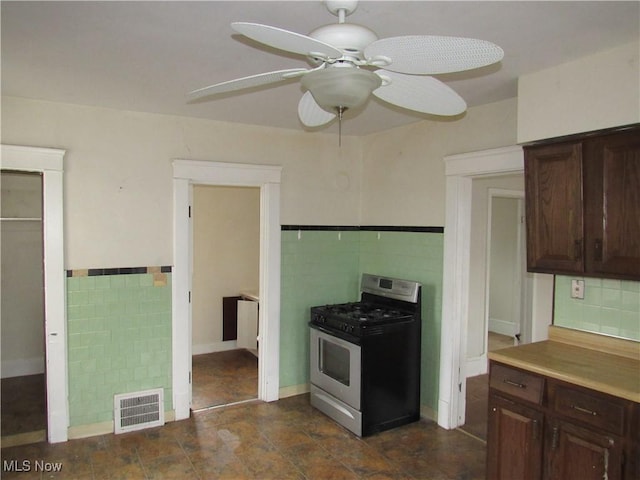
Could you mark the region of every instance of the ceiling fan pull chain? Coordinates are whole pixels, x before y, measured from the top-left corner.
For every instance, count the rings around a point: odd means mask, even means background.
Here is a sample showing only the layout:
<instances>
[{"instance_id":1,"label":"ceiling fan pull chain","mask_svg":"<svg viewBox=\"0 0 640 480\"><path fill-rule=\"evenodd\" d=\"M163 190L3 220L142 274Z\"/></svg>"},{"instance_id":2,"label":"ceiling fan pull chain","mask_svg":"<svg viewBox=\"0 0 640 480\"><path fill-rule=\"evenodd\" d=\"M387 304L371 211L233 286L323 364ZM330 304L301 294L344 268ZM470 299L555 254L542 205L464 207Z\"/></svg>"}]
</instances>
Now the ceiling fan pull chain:
<instances>
[{"instance_id":1,"label":"ceiling fan pull chain","mask_svg":"<svg viewBox=\"0 0 640 480\"><path fill-rule=\"evenodd\" d=\"M339 132L339 147L341 147L342 126L343 113L345 109L345 107L340 106L337 108L338 112Z\"/></svg>"}]
</instances>

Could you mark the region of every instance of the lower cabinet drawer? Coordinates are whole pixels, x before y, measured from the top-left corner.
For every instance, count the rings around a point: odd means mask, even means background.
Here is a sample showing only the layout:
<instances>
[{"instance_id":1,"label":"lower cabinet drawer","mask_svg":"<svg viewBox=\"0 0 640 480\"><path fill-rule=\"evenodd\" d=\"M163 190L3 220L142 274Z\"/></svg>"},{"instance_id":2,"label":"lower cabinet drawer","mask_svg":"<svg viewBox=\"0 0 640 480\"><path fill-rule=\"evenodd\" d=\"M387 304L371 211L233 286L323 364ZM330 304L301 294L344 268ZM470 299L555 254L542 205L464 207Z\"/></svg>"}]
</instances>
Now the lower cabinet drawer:
<instances>
[{"instance_id":1,"label":"lower cabinet drawer","mask_svg":"<svg viewBox=\"0 0 640 480\"><path fill-rule=\"evenodd\" d=\"M624 435L625 415L625 402L596 392L587 392L569 387L561 386L556 386L554 394L553 408L555 412L569 418L571 418L614 434L620 435Z\"/></svg>"},{"instance_id":2,"label":"lower cabinet drawer","mask_svg":"<svg viewBox=\"0 0 640 480\"><path fill-rule=\"evenodd\" d=\"M544 378L536 375L513 368L499 364L491 364L490 379L490 387L516 397L539 405L542 404L544 385Z\"/></svg>"}]
</instances>

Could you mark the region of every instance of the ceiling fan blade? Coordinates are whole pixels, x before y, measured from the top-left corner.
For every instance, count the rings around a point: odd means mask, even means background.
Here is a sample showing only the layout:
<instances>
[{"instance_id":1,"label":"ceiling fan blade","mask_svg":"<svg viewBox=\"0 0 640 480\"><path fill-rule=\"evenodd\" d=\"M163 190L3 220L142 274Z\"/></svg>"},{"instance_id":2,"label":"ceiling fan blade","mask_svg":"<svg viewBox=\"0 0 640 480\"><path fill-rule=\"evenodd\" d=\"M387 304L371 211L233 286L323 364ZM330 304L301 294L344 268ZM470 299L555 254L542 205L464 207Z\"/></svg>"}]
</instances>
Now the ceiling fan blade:
<instances>
[{"instance_id":1,"label":"ceiling fan blade","mask_svg":"<svg viewBox=\"0 0 640 480\"><path fill-rule=\"evenodd\" d=\"M423 113L447 116L457 115L464 112L467 108L466 103L453 89L433 77L409 75L381 70L375 71L383 80L382 86L373 91L374 95L384 101L407 109Z\"/></svg>"},{"instance_id":2,"label":"ceiling fan blade","mask_svg":"<svg viewBox=\"0 0 640 480\"><path fill-rule=\"evenodd\" d=\"M365 56L372 64L385 69L401 73L414 74L438 74L469 70L496 63L504 57L504 51L498 46L490 42L471 38L422 35L384 38L376 41L365 48ZM386 60L390 60L390 64L382 63Z\"/></svg>"},{"instance_id":3,"label":"ceiling fan blade","mask_svg":"<svg viewBox=\"0 0 640 480\"><path fill-rule=\"evenodd\" d=\"M336 118L336 114L331 113L326 111L319 106L313 97L310 91L306 91L299 102L298 109L298 115L301 122L308 127L318 127L327 124Z\"/></svg>"},{"instance_id":4,"label":"ceiling fan blade","mask_svg":"<svg viewBox=\"0 0 640 480\"><path fill-rule=\"evenodd\" d=\"M259 42L278 49L311 57L325 59L332 59L341 58L343 55L342 51L326 43L307 36L275 27L260 24L244 22L234 22L231 25L234 30L250 38Z\"/></svg>"},{"instance_id":5,"label":"ceiling fan blade","mask_svg":"<svg viewBox=\"0 0 640 480\"><path fill-rule=\"evenodd\" d=\"M302 68L295 68L269 72L245 77L216 84L195 90L187 94L192 99L234 91L249 88L265 85L282 81L302 75L309 70Z\"/></svg>"}]
</instances>

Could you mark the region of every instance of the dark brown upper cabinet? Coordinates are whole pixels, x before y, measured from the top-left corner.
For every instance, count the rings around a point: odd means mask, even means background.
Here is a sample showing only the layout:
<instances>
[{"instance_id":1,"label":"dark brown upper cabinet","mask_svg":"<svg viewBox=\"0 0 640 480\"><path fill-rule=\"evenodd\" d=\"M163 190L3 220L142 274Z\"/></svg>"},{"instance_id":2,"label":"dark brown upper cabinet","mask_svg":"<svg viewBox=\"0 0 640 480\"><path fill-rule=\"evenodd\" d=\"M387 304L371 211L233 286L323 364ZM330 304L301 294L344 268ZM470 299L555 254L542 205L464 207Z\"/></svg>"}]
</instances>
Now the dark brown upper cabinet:
<instances>
[{"instance_id":1,"label":"dark brown upper cabinet","mask_svg":"<svg viewBox=\"0 0 640 480\"><path fill-rule=\"evenodd\" d=\"M552 142L546 142L525 147L525 175L527 234L527 263L529 272L568 274L640 280L640 125L613 132L593 133Z\"/></svg>"}]
</instances>

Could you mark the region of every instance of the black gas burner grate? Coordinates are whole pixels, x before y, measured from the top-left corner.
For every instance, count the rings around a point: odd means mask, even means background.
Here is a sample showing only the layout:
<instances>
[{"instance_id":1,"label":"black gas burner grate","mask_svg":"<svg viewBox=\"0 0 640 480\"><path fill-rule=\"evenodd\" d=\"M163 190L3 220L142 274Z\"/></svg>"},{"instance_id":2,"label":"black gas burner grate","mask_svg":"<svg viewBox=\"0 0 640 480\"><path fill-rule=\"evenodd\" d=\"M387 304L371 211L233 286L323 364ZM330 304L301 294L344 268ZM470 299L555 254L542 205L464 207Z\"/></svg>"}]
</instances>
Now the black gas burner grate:
<instances>
[{"instance_id":1,"label":"black gas burner grate","mask_svg":"<svg viewBox=\"0 0 640 480\"><path fill-rule=\"evenodd\" d=\"M321 307L316 307L317 311L322 313L327 316L332 316L335 318L340 318L347 320L361 322L381 322L387 320L395 320L410 317L412 314L376 304L363 302L353 302L344 304L328 305Z\"/></svg>"}]
</instances>

